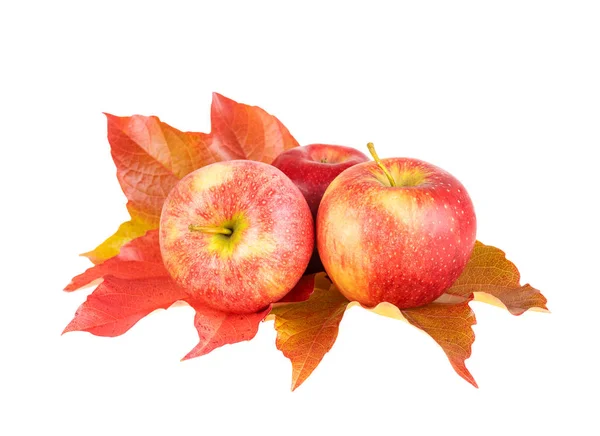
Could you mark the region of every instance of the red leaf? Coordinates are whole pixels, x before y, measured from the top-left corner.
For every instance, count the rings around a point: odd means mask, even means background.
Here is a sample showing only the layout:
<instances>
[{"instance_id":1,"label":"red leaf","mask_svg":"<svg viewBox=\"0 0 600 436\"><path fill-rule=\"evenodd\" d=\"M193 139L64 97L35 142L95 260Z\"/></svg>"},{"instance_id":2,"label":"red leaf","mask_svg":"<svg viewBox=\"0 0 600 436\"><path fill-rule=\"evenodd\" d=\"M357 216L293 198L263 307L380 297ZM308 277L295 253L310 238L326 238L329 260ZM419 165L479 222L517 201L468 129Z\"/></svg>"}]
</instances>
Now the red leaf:
<instances>
[{"instance_id":1,"label":"red leaf","mask_svg":"<svg viewBox=\"0 0 600 436\"><path fill-rule=\"evenodd\" d=\"M149 230L144 236L137 238L129 243L125 244L121 249L120 252L116 257L123 261L135 261L153 263L158 263L163 264L159 241L159 234L158 230Z\"/></svg>"},{"instance_id":2,"label":"red leaf","mask_svg":"<svg viewBox=\"0 0 600 436\"><path fill-rule=\"evenodd\" d=\"M164 277L168 275L163 263L160 251L158 231L152 230L145 235L135 239L124 245L118 255L90 268L83 273L73 278L64 290L69 291L74 291L102 277L109 275L124 279L132 279L156 277Z\"/></svg>"},{"instance_id":3,"label":"red leaf","mask_svg":"<svg viewBox=\"0 0 600 436\"><path fill-rule=\"evenodd\" d=\"M187 294L168 277L160 277L130 280L107 276L104 280L78 309L73 319L62 333L73 331L86 331L95 335L112 337L121 335L127 331L142 318L157 309L165 309L169 307L175 302L186 298Z\"/></svg>"},{"instance_id":4,"label":"red leaf","mask_svg":"<svg viewBox=\"0 0 600 436\"><path fill-rule=\"evenodd\" d=\"M181 360L186 360L204 355L221 346L235 343L252 339L256 335L260 322L266 317L270 310L270 306L256 313L248 314L237 314L225 313L208 307L202 303L195 301L190 301L189 304L195 309L196 313L194 323L199 335L199 343Z\"/></svg>"},{"instance_id":5,"label":"red leaf","mask_svg":"<svg viewBox=\"0 0 600 436\"><path fill-rule=\"evenodd\" d=\"M271 163L282 151L298 146L297 142L282 123L276 118L258 107L238 103L217 93L213 93L213 99L211 109L212 134L214 139L218 141L221 149L226 153L229 159L247 159Z\"/></svg>"},{"instance_id":6,"label":"red leaf","mask_svg":"<svg viewBox=\"0 0 600 436\"><path fill-rule=\"evenodd\" d=\"M298 283L282 298L276 303L301 302L309 299L314 290L315 276L317 275L315 274L308 275L302 276Z\"/></svg>"},{"instance_id":7,"label":"red leaf","mask_svg":"<svg viewBox=\"0 0 600 436\"><path fill-rule=\"evenodd\" d=\"M456 303L431 303L425 306L400 310L409 323L429 334L443 349L455 371L463 378L474 386L478 387L473 377L466 367L464 362L471 356L471 347L475 339L474 333L471 327L476 323L475 315L468 304L469 300Z\"/></svg>"}]
</instances>

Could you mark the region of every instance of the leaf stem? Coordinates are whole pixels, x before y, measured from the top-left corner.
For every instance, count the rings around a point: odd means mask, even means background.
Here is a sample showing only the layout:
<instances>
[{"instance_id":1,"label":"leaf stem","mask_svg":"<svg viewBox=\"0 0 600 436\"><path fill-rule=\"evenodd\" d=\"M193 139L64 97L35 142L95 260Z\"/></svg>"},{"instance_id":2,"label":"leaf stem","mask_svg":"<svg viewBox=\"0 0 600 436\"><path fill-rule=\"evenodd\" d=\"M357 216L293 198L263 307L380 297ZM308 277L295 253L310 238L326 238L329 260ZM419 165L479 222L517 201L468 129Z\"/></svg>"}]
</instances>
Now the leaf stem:
<instances>
[{"instance_id":1,"label":"leaf stem","mask_svg":"<svg viewBox=\"0 0 600 436\"><path fill-rule=\"evenodd\" d=\"M391 186L395 188L396 184L393 178L386 167L383 164L380 159L375 150L374 144L370 141L367 145L367 147L371 155L374 159L377 164L382 170L386 176Z\"/></svg>"},{"instance_id":2,"label":"leaf stem","mask_svg":"<svg viewBox=\"0 0 600 436\"><path fill-rule=\"evenodd\" d=\"M205 233L216 234L230 235L232 234L232 230L224 227L220 227L202 226L190 224L188 228L189 228L190 231L196 231Z\"/></svg>"}]
</instances>

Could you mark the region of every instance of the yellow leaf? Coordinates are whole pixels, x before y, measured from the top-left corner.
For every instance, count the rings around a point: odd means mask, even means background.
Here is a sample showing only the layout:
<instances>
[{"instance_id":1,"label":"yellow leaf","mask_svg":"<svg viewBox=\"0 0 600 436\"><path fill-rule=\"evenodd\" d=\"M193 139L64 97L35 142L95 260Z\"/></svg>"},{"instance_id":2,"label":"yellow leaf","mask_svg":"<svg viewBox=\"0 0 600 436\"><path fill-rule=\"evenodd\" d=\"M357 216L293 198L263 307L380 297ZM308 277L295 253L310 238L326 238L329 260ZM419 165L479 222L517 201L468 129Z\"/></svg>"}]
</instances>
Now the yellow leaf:
<instances>
[{"instance_id":1,"label":"yellow leaf","mask_svg":"<svg viewBox=\"0 0 600 436\"><path fill-rule=\"evenodd\" d=\"M87 257L96 265L101 263L108 259L117 255L123 245L139 237L144 235L147 231L158 227L158 223L156 220L146 221L138 215L133 213L128 203L128 208L132 217L130 221L125 222L121 224L116 232L93 250L81 255Z\"/></svg>"}]
</instances>

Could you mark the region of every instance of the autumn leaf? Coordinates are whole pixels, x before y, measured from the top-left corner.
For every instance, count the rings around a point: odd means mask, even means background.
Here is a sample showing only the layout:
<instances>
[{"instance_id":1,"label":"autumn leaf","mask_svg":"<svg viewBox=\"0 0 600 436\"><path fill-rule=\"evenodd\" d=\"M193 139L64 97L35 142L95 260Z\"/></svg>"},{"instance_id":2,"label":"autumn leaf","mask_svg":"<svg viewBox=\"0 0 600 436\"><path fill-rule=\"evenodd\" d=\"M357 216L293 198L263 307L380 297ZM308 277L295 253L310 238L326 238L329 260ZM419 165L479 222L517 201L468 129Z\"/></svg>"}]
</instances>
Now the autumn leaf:
<instances>
[{"instance_id":1,"label":"autumn leaf","mask_svg":"<svg viewBox=\"0 0 600 436\"><path fill-rule=\"evenodd\" d=\"M373 310L378 313L402 319L428 333L442 348L456 372L475 387L478 386L463 362L471 355L471 346L475 339L471 326L476 323L474 314L468 304L470 300L477 299L493 303L494 301L479 297L480 293L488 294L498 299L513 315L519 315L532 308L546 310L546 298L536 289L527 284L520 286L520 273L514 264L506 259L504 252L494 247L485 245L477 241L470 259L461 275L447 292L432 304L410 309L400 310L381 305Z\"/></svg>"},{"instance_id":2,"label":"autumn leaf","mask_svg":"<svg viewBox=\"0 0 600 436\"><path fill-rule=\"evenodd\" d=\"M84 254L94 262L98 263L117 254L122 244L158 226L162 205L168 193L180 178L197 168L221 160L222 156L217 147L213 146L210 135L192 132L182 132L161 121L158 117L136 115L129 117L119 117L106 113L108 128L108 140L111 147L111 154L117 170L117 178L128 201L127 208L131 216L131 220L123 224L115 234L91 252Z\"/></svg>"},{"instance_id":3,"label":"autumn leaf","mask_svg":"<svg viewBox=\"0 0 600 436\"><path fill-rule=\"evenodd\" d=\"M158 277L168 277L169 275L164 266L160 251L158 230L152 230L144 235L129 242L122 247L118 255L90 268L83 273L73 278L71 282L65 288L66 291L74 291L96 280L108 275L125 279L132 279Z\"/></svg>"},{"instance_id":4,"label":"autumn leaf","mask_svg":"<svg viewBox=\"0 0 600 436\"><path fill-rule=\"evenodd\" d=\"M305 381L318 365L324 356L331 348L336 340L340 323L349 301L336 290L335 286L321 273L314 278L314 291L308 300L297 303L292 303L277 305L272 309L271 313L274 317L274 326L277 332L276 346L291 361L293 370L292 381L292 390L294 390Z\"/></svg>"},{"instance_id":5,"label":"autumn leaf","mask_svg":"<svg viewBox=\"0 0 600 436\"><path fill-rule=\"evenodd\" d=\"M314 286L316 274L302 276L298 282L284 297L280 299L277 303L282 303L299 302L304 301L309 299L314 290L315 286Z\"/></svg>"},{"instance_id":6,"label":"autumn leaf","mask_svg":"<svg viewBox=\"0 0 600 436\"><path fill-rule=\"evenodd\" d=\"M195 325L200 337L200 343L183 358L188 359L206 354L218 347L250 339L255 336L260 323L268 313L270 308L257 313L242 315L225 313L212 309L197 301L190 300L186 291L175 284L164 267L160 251L158 230L151 230L147 234L124 245L117 256L91 268L82 274L74 278L66 289L75 290L103 276L105 279L78 310L74 319L65 330L65 332L76 330L87 331L100 336L116 336L124 333L143 317L158 308L167 308L175 302L181 300L187 301L196 311ZM298 295L306 295L307 291L301 288Z\"/></svg>"},{"instance_id":7,"label":"autumn leaf","mask_svg":"<svg viewBox=\"0 0 600 436\"><path fill-rule=\"evenodd\" d=\"M124 279L111 276L107 276L101 284L88 296L86 301L79 307L73 319L62 333L74 331L86 331L95 335L112 337L121 335L127 331L142 318L157 309L166 309L179 300L185 299L188 295L183 289L176 285L170 277L158 277L142 279Z\"/></svg>"},{"instance_id":8,"label":"autumn leaf","mask_svg":"<svg viewBox=\"0 0 600 436\"><path fill-rule=\"evenodd\" d=\"M529 309L536 308L547 311L546 299L539 291L528 284L520 286L520 274L516 266L505 258L505 253L499 249L492 246L485 245L477 241L470 259L461 275L447 292L449 294L470 298L473 293L486 293L496 298L514 315L520 315ZM487 302L493 302L488 299L481 299Z\"/></svg>"},{"instance_id":9,"label":"autumn leaf","mask_svg":"<svg viewBox=\"0 0 600 436\"><path fill-rule=\"evenodd\" d=\"M164 200L177 181L193 170L218 161L245 158L270 163L279 153L298 144L281 122L258 107L241 104L215 93L213 97L211 116L213 125L211 134L180 131L163 122L157 117L136 115L129 117L122 117L106 114L108 125L108 137L112 157L117 169L117 178L128 201L127 208L132 220L123 223L115 233L95 249L84 254L94 263L98 264L116 255L123 244L145 234L148 230L157 228Z\"/></svg>"},{"instance_id":10,"label":"autumn leaf","mask_svg":"<svg viewBox=\"0 0 600 436\"><path fill-rule=\"evenodd\" d=\"M130 203L128 203L127 208L132 219L121 224L116 232L108 238L101 244L93 250L80 255L87 257L93 264L99 264L108 259L118 254L122 245L136 238L144 235L147 231L156 227L155 221L145 221L142 216L135 212Z\"/></svg>"},{"instance_id":11,"label":"autumn leaf","mask_svg":"<svg viewBox=\"0 0 600 436\"><path fill-rule=\"evenodd\" d=\"M238 103L217 93L214 92L211 109L212 136L219 142L220 149L227 153L228 159L247 159L270 163L280 154L284 151L299 145L283 124L277 119L258 107Z\"/></svg>"},{"instance_id":12,"label":"autumn leaf","mask_svg":"<svg viewBox=\"0 0 600 436\"><path fill-rule=\"evenodd\" d=\"M409 323L430 335L441 347L447 356L454 370L463 378L474 386L478 387L473 377L466 367L464 362L471 356L471 347L475 339L474 333L471 326L477 323L475 315L468 304L469 299L455 303L431 303L425 306L401 310L402 315Z\"/></svg>"},{"instance_id":13,"label":"autumn leaf","mask_svg":"<svg viewBox=\"0 0 600 436\"><path fill-rule=\"evenodd\" d=\"M252 339L256 335L260 322L269 314L270 306L259 312L248 314L235 314L222 312L208 307L205 304L198 301L189 301L190 306L196 311L194 324L199 336L199 343L181 360L186 360L204 355L221 346L235 343Z\"/></svg>"}]
</instances>

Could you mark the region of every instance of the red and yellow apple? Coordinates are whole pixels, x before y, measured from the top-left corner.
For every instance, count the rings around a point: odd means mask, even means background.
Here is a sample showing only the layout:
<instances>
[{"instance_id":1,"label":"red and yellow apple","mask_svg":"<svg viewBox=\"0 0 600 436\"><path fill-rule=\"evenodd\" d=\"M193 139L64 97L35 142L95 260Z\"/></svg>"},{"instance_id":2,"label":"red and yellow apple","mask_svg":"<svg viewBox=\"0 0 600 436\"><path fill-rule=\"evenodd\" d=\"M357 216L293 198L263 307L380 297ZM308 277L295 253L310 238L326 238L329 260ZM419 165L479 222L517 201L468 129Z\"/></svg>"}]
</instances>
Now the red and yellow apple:
<instances>
[{"instance_id":1,"label":"red and yellow apple","mask_svg":"<svg viewBox=\"0 0 600 436\"><path fill-rule=\"evenodd\" d=\"M312 144L304 146L295 147L283 152L271 164L278 168L292 180L303 194L310 208L315 222L319 205L325 191L331 182L342 172L351 166L370 160L367 156L358 150L345 146L321 144ZM311 273L322 271L323 269L316 247L306 272Z\"/></svg>"},{"instance_id":2,"label":"red and yellow apple","mask_svg":"<svg viewBox=\"0 0 600 436\"><path fill-rule=\"evenodd\" d=\"M356 165L340 174L328 187L320 204L317 220L317 239L318 251L329 276L344 296L371 308L382 302L389 302L402 309L424 305L434 301L450 287L463 270L472 252L476 235L476 219L472 202L464 186L452 175L438 167L420 160L407 158L379 159L370 143L368 147L376 160Z\"/></svg>"},{"instance_id":3,"label":"red and yellow apple","mask_svg":"<svg viewBox=\"0 0 600 436\"><path fill-rule=\"evenodd\" d=\"M289 178L273 166L249 160L235 160L208 165L185 176L171 191L165 200L160 220L160 247L166 269L177 283L186 289L195 298L216 309L233 313L248 313L255 312L278 300L290 291L301 277L312 254L314 241L313 221L309 207L300 191Z\"/></svg>"}]
</instances>

